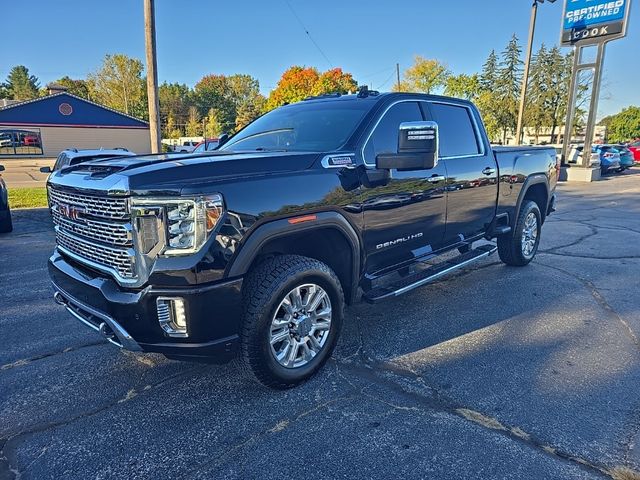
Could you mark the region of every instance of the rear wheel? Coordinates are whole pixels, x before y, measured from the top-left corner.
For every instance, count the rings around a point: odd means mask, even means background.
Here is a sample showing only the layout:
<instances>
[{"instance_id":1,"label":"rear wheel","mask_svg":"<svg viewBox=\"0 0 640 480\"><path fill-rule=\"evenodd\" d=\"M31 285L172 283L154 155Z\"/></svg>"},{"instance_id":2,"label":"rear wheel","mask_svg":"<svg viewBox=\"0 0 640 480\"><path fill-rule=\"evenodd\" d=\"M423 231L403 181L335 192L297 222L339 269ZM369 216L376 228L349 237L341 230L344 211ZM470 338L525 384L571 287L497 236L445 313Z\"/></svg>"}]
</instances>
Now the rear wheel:
<instances>
[{"instance_id":1,"label":"rear wheel","mask_svg":"<svg viewBox=\"0 0 640 480\"><path fill-rule=\"evenodd\" d=\"M344 296L340 283L334 272L324 263L310 258L293 255L283 255L267 261L258 267L247 278L244 291L244 318L241 337L243 362L256 380L269 387L276 388L289 388L307 380L320 369L330 356L336 344L343 320Z\"/></svg>"},{"instance_id":2,"label":"rear wheel","mask_svg":"<svg viewBox=\"0 0 640 480\"><path fill-rule=\"evenodd\" d=\"M506 264L516 266L522 266L526 265L534 258L538 248L540 240L541 226L542 222L541 215L538 205L532 201L524 201L520 211L514 228L512 232L505 235L499 236L497 240L499 257Z\"/></svg>"}]
</instances>

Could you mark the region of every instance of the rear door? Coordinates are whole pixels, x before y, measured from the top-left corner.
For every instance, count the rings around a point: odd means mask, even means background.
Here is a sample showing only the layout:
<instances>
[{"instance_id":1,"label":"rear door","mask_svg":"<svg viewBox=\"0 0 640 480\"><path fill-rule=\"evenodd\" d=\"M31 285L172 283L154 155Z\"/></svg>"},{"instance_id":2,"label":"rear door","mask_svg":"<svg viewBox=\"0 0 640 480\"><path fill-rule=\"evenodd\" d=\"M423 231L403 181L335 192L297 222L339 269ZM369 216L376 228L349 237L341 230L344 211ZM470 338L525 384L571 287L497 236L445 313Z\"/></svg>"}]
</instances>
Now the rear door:
<instances>
[{"instance_id":1,"label":"rear door","mask_svg":"<svg viewBox=\"0 0 640 480\"><path fill-rule=\"evenodd\" d=\"M498 172L497 163L490 146L486 143L479 127L479 121L471 107L461 103L429 102L431 114L439 127L440 158L446 166L447 176L447 215L445 237L445 243L450 244L477 236L485 232L495 215L498 190Z\"/></svg>"}]
</instances>

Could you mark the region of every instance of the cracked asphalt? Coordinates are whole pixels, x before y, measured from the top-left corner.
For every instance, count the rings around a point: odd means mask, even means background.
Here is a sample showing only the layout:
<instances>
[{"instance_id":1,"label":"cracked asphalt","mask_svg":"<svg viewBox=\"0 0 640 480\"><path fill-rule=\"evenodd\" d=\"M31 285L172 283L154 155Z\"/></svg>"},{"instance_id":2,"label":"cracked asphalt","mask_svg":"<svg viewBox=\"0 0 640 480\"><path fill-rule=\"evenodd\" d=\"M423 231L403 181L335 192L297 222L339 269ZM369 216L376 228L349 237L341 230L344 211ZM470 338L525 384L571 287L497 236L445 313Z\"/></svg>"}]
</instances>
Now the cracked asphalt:
<instances>
[{"instance_id":1,"label":"cracked asphalt","mask_svg":"<svg viewBox=\"0 0 640 480\"><path fill-rule=\"evenodd\" d=\"M0 479L117 478L387 478L640 479L640 300L640 168L591 184L561 184L557 211L543 227L541 251L526 269L503 266L496 256L441 281L382 304L349 306L345 328L333 359L319 375L299 388L283 392L268 390L246 379L236 364L214 366L170 361L159 355L121 352L81 325L53 302L45 266L55 241L45 210L15 211L15 232L0 238Z\"/></svg>"}]
</instances>

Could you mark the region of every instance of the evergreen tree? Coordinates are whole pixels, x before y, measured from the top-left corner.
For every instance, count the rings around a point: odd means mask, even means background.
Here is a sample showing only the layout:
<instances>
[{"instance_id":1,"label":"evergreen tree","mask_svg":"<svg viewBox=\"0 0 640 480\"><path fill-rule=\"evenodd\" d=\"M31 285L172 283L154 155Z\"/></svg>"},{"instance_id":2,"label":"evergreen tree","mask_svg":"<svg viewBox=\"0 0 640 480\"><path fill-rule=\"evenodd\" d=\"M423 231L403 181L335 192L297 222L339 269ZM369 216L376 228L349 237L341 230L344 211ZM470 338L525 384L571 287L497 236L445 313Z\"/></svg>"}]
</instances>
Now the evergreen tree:
<instances>
[{"instance_id":1,"label":"evergreen tree","mask_svg":"<svg viewBox=\"0 0 640 480\"><path fill-rule=\"evenodd\" d=\"M7 78L5 86L8 98L16 100L30 100L38 97L38 93L39 85L37 77L30 75L27 67L20 65L12 68Z\"/></svg>"},{"instance_id":2,"label":"evergreen tree","mask_svg":"<svg viewBox=\"0 0 640 480\"><path fill-rule=\"evenodd\" d=\"M198 136L202 136L203 131L202 128L202 124L198 112L197 107L193 106L189 108L189 116L188 121L185 128L186 132L186 136L194 137Z\"/></svg>"},{"instance_id":3,"label":"evergreen tree","mask_svg":"<svg viewBox=\"0 0 640 480\"><path fill-rule=\"evenodd\" d=\"M499 103L498 118L498 123L502 132L503 142L506 143L507 133L516 129L518 112L518 100L521 86L522 76L522 71L521 48L518 42L517 36L513 34L504 51L502 52L495 89Z\"/></svg>"},{"instance_id":4,"label":"evergreen tree","mask_svg":"<svg viewBox=\"0 0 640 480\"><path fill-rule=\"evenodd\" d=\"M498 58L495 52L496 51L492 49L483 67L482 71L480 75L480 87L484 90L490 91L495 88L498 76Z\"/></svg>"}]
</instances>

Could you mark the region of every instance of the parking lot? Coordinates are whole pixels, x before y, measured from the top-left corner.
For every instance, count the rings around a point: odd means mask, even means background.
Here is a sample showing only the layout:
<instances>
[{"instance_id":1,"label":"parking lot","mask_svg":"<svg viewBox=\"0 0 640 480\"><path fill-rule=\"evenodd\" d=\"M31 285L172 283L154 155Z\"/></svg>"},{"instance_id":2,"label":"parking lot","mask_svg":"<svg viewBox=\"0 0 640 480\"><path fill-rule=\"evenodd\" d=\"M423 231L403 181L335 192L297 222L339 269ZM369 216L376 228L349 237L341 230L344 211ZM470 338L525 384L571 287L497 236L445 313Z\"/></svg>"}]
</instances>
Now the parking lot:
<instances>
[{"instance_id":1,"label":"parking lot","mask_svg":"<svg viewBox=\"0 0 640 480\"><path fill-rule=\"evenodd\" d=\"M55 243L46 210L14 211L15 232L0 238L0 479L95 478L514 478L640 478L640 398L640 168L590 184L561 184L557 212L545 223L540 253L526 269L503 266L496 256L441 281L380 305L357 304L347 309L347 321L334 357L320 374L303 386L287 391L271 391L247 380L236 363L220 366L176 362L157 355L123 353L80 324L53 302L45 263Z\"/></svg>"}]
</instances>

